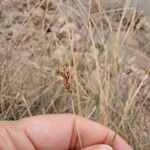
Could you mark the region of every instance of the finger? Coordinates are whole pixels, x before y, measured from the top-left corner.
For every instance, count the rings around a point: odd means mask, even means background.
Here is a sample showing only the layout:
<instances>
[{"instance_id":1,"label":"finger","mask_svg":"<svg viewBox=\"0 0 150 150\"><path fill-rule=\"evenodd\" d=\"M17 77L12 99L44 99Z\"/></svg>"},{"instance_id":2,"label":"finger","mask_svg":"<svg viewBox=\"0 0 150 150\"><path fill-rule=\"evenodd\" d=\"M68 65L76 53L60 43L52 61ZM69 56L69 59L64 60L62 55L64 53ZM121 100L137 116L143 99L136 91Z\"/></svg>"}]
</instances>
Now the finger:
<instances>
[{"instance_id":1,"label":"finger","mask_svg":"<svg viewBox=\"0 0 150 150\"><path fill-rule=\"evenodd\" d=\"M1 122L0 125L0 141L4 141L0 143L0 148L5 146L6 146L6 149L20 149L25 147L29 149L50 150L48 149L58 150L79 149L79 145L77 133L80 133L80 137L83 145L83 148L94 145L95 144L110 144L114 135L113 131L107 128L92 121L90 121L80 117L72 115L47 115L43 116L40 116L23 119L23 120L15 122ZM114 149L119 150L129 150L131 149L121 137L117 136L115 140L114 147Z\"/></svg>"},{"instance_id":2,"label":"finger","mask_svg":"<svg viewBox=\"0 0 150 150\"><path fill-rule=\"evenodd\" d=\"M82 150L114 150L108 145L100 144L102 145L96 145L85 148L81 149Z\"/></svg>"},{"instance_id":3,"label":"finger","mask_svg":"<svg viewBox=\"0 0 150 150\"><path fill-rule=\"evenodd\" d=\"M80 137L84 148L95 144L109 144L111 143L114 136L114 132L106 127L94 122L77 116L71 115L47 115L45 116L39 116L25 119L21 121L20 122L20 126L23 127L26 134L35 147L38 149L44 150L49 149L57 150L62 149L62 150L73 149L79 149L78 134L76 133L80 133ZM114 149L117 150L129 150L131 149L127 143L119 136L117 135L114 142Z\"/></svg>"},{"instance_id":4,"label":"finger","mask_svg":"<svg viewBox=\"0 0 150 150\"><path fill-rule=\"evenodd\" d=\"M20 150L26 148L24 149L31 150L35 150L35 149L31 142L26 135L23 130L20 130L17 126L17 122L15 121L1 121L0 124L0 150Z\"/></svg>"}]
</instances>

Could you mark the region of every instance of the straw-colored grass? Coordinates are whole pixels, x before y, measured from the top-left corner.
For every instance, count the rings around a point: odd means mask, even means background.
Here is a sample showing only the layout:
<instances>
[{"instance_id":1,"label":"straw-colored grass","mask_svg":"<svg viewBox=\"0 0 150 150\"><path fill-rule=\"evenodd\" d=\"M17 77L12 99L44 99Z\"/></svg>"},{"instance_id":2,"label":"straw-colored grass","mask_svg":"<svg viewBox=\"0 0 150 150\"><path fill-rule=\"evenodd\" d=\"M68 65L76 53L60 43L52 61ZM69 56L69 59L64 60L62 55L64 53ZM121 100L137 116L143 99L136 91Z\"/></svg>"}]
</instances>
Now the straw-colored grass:
<instances>
[{"instance_id":1,"label":"straw-colored grass","mask_svg":"<svg viewBox=\"0 0 150 150\"><path fill-rule=\"evenodd\" d=\"M150 25L146 17L139 12L131 2L131 0L127 0L122 4L118 2L110 0L103 2L99 0L54 0L50 1L46 0L18 0L8 1L2 0L0 6L0 116L1 120L16 120L25 117L40 114L65 113L71 113L78 114L108 126L113 129L132 145L133 149L148 150L150 146L150 50L150 46L149 42L150 36ZM108 2L107 6L104 2Z\"/></svg>"}]
</instances>

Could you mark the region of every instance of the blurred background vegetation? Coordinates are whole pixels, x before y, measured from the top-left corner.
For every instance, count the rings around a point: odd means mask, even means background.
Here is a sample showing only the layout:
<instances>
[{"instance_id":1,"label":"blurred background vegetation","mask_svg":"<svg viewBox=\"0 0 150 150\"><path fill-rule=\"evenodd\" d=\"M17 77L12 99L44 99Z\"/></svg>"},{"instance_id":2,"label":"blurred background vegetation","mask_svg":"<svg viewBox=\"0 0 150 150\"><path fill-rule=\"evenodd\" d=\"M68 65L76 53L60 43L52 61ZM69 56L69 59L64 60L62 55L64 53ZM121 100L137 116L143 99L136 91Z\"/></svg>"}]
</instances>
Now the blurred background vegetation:
<instances>
[{"instance_id":1,"label":"blurred background vegetation","mask_svg":"<svg viewBox=\"0 0 150 150\"><path fill-rule=\"evenodd\" d=\"M150 48L150 10L150 0L104 0L10 0L1 0L0 3L0 116L1 120L17 120L29 116L41 114L64 113L75 113L110 127L120 134L134 149L141 150L149 150L150 144Z\"/></svg>"}]
</instances>

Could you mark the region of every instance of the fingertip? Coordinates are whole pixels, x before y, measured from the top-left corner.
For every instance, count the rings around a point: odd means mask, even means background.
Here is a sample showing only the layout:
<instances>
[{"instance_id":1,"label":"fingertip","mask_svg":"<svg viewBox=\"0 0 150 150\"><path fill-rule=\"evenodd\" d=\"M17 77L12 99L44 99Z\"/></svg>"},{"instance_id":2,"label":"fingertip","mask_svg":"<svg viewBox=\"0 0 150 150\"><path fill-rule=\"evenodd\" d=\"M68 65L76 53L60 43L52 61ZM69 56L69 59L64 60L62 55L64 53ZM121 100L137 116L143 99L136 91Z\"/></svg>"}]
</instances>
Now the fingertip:
<instances>
[{"instance_id":1,"label":"fingertip","mask_svg":"<svg viewBox=\"0 0 150 150\"><path fill-rule=\"evenodd\" d=\"M95 145L82 149L83 150L113 150L112 147L108 146L110 145L102 144L97 144L99 145Z\"/></svg>"},{"instance_id":2,"label":"fingertip","mask_svg":"<svg viewBox=\"0 0 150 150\"><path fill-rule=\"evenodd\" d=\"M113 150L112 147L111 147L108 145L100 145L95 149L93 150Z\"/></svg>"}]
</instances>

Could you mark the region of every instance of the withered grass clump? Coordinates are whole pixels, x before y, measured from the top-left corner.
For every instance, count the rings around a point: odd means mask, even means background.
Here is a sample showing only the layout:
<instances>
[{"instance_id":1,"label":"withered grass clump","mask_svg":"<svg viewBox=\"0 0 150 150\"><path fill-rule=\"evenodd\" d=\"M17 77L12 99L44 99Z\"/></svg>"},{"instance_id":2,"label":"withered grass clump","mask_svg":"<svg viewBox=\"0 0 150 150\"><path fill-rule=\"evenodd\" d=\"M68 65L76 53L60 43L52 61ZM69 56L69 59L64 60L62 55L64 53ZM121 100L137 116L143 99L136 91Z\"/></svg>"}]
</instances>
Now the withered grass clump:
<instances>
[{"instance_id":1,"label":"withered grass clump","mask_svg":"<svg viewBox=\"0 0 150 150\"><path fill-rule=\"evenodd\" d=\"M132 145L133 149L145 150L149 150L150 144L150 77L149 70L150 68L150 46L149 42L150 36L150 25L148 17L141 13L130 0L123 1L123 3L110 0L105 1L95 0L50 0L24 0L22 1L18 0L8 1L2 0L0 7L0 116L1 120L15 120L34 115L40 114L63 113L75 113L110 127L118 133Z\"/></svg>"}]
</instances>

